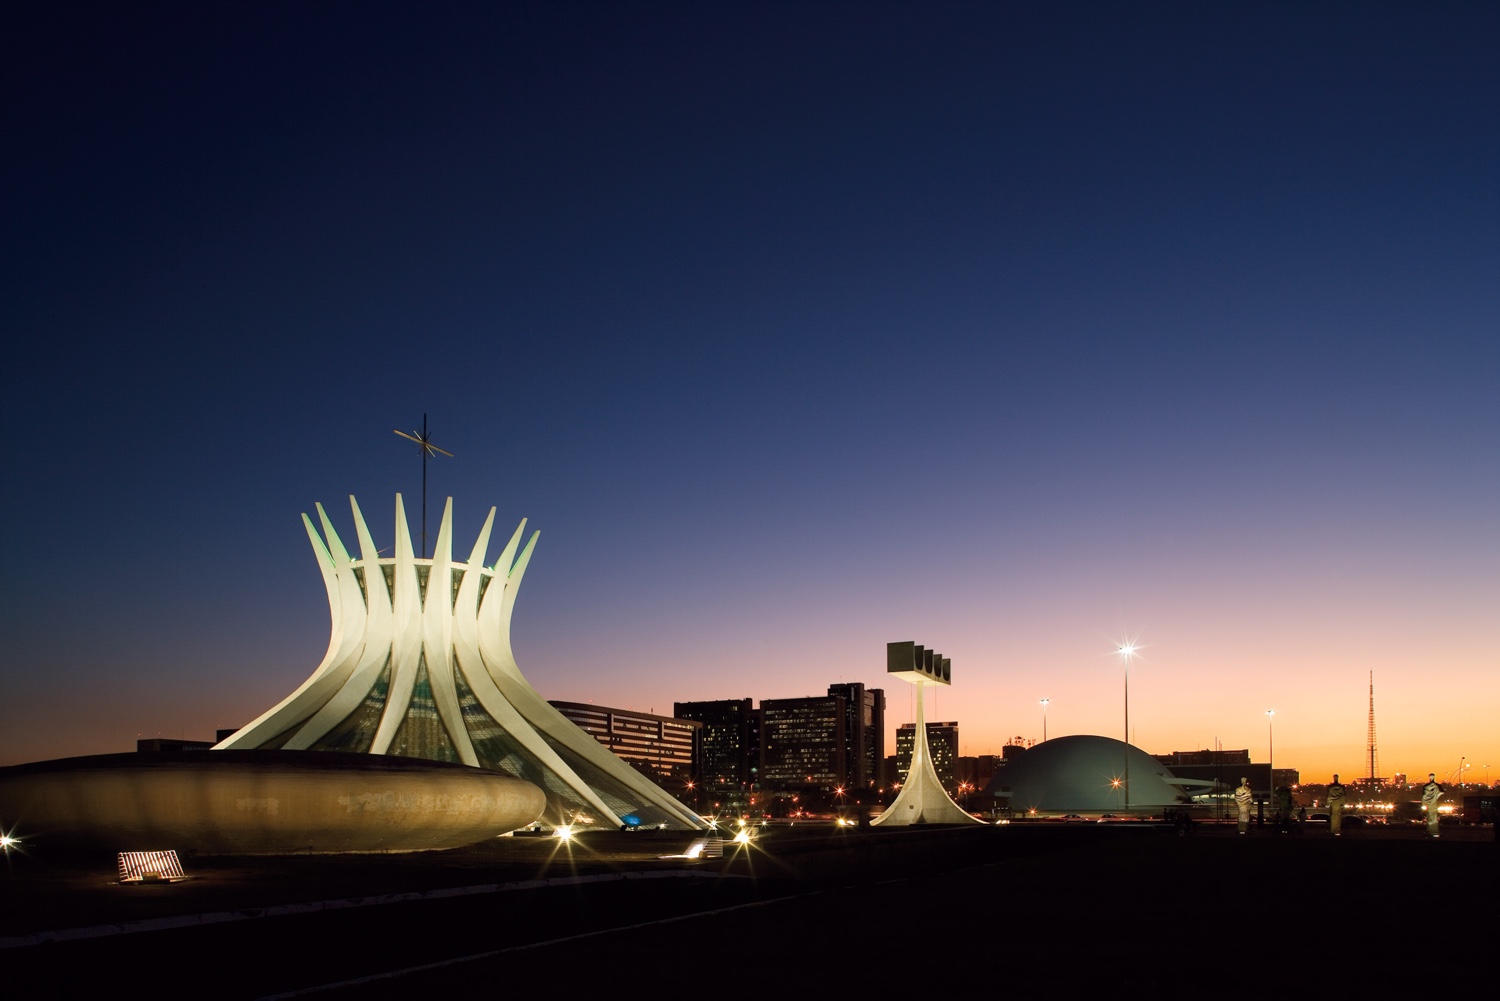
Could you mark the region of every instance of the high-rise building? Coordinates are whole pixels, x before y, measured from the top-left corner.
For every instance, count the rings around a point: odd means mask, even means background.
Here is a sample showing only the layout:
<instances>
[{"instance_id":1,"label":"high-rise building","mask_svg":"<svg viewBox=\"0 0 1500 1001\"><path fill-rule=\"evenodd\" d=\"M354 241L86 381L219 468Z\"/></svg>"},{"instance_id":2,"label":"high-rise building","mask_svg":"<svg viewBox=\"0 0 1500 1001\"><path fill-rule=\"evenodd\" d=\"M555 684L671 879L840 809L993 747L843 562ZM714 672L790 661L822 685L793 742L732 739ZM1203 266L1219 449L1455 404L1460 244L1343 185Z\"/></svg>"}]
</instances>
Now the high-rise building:
<instances>
[{"instance_id":1,"label":"high-rise building","mask_svg":"<svg viewBox=\"0 0 1500 1001\"><path fill-rule=\"evenodd\" d=\"M694 734L701 726L699 722L622 709L550 700L550 705L625 762L656 781L674 785L685 783L692 775Z\"/></svg>"},{"instance_id":2,"label":"high-rise building","mask_svg":"<svg viewBox=\"0 0 1500 1001\"><path fill-rule=\"evenodd\" d=\"M856 683L831 684L825 697L763 700L756 710L751 699L674 703L675 717L703 724L699 731L695 775L705 789L782 790L812 789L849 791L875 787L885 781L884 691Z\"/></svg>"},{"instance_id":3,"label":"high-rise building","mask_svg":"<svg viewBox=\"0 0 1500 1001\"><path fill-rule=\"evenodd\" d=\"M957 786L955 765L958 757L959 743L958 723L954 721L926 723L927 740L935 771L944 789L951 790ZM897 781L904 783L911 763L916 732L914 723L904 723L897 728L896 739Z\"/></svg>"},{"instance_id":4,"label":"high-rise building","mask_svg":"<svg viewBox=\"0 0 1500 1001\"><path fill-rule=\"evenodd\" d=\"M846 700L840 694L822 697L764 700L761 704L762 729L761 784L768 789L820 788L825 790L843 786L848 776L846 723L848 716Z\"/></svg>"},{"instance_id":5,"label":"high-rise building","mask_svg":"<svg viewBox=\"0 0 1500 1001\"><path fill-rule=\"evenodd\" d=\"M695 732L694 780L705 788L720 789L747 786L758 779L760 748L760 718L750 698L738 699L674 703L673 715L679 719L695 721L703 725Z\"/></svg>"},{"instance_id":6,"label":"high-rise building","mask_svg":"<svg viewBox=\"0 0 1500 1001\"><path fill-rule=\"evenodd\" d=\"M845 700L845 787L852 789L867 788L882 784L884 767L884 728L885 694L883 689L870 689L861 683L839 683L828 686L828 696L839 696Z\"/></svg>"}]
</instances>

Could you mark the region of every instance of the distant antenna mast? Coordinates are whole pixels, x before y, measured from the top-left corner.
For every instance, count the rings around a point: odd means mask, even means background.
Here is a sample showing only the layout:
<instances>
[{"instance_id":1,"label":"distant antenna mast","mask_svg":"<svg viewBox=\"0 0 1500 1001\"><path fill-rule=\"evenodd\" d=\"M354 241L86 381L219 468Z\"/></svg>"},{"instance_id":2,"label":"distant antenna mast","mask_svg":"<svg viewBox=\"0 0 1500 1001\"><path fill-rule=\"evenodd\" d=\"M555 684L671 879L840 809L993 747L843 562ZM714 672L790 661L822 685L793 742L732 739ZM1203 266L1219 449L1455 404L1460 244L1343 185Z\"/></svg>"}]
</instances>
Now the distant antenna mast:
<instances>
[{"instance_id":1,"label":"distant antenna mast","mask_svg":"<svg viewBox=\"0 0 1500 1001\"><path fill-rule=\"evenodd\" d=\"M1367 738L1367 754L1368 774L1367 781L1371 784L1375 784L1381 781L1378 777L1378 765L1375 714L1373 692L1373 673L1371 670L1369 684L1369 704Z\"/></svg>"},{"instance_id":2,"label":"distant antenna mast","mask_svg":"<svg viewBox=\"0 0 1500 1001\"><path fill-rule=\"evenodd\" d=\"M422 458L422 558L427 558L427 459L440 454L453 457L453 453L432 444L428 435L427 414L424 412L421 432L414 430L410 433L394 430L395 434L416 443L420 446Z\"/></svg>"}]
</instances>

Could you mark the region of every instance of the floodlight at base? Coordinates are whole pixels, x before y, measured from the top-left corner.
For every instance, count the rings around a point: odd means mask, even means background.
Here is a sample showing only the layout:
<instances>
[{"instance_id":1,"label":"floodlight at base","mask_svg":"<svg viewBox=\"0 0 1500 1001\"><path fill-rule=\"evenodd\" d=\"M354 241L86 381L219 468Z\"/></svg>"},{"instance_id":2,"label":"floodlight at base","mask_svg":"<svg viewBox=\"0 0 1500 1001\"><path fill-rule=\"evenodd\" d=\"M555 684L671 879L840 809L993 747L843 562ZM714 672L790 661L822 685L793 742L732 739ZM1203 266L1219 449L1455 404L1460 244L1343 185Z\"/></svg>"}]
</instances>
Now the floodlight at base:
<instances>
[{"instance_id":1,"label":"floodlight at base","mask_svg":"<svg viewBox=\"0 0 1500 1001\"><path fill-rule=\"evenodd\" d=\"M175 850L146 852L118 852L119 883L140 883L167 882L186 878Z\"/></svg>"},{"instance_id":2,"label":"floodlight at base","mask_svg":"<svg viewBox=\"0 0 1500 1001\"><path fill-rule=\"evenodd\" d=\"M683 853L658 856L664 860L672 860L676 859L695 860L713 858L722 858L724 838L716 836L708 836L695 839Z\"/></svg>"}]
</instances>

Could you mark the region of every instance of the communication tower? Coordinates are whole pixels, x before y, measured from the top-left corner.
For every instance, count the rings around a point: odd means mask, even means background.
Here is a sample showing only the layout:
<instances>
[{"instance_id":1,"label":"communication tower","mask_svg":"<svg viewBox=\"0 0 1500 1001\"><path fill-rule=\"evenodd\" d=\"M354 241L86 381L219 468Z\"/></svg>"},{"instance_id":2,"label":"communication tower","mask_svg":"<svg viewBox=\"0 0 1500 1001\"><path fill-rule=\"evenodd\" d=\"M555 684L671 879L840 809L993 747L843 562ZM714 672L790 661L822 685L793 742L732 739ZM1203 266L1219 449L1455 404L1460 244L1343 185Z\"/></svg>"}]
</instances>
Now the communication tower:
<instances>
[{"instance_id":1,"label":"communication tower","mask_svg":"<svg viewBox=\"0 0 1500 1001\"><path fill-rule=\"evenodd\" d=\"M1364 783L1373 786L1384 785L1385 779L1378 777L1378 764L1375 713L1373 691L1373 674L1371 670L1369 681L1369 702L1367 736L1367 775Z\"/></svg>"}]
</instances>

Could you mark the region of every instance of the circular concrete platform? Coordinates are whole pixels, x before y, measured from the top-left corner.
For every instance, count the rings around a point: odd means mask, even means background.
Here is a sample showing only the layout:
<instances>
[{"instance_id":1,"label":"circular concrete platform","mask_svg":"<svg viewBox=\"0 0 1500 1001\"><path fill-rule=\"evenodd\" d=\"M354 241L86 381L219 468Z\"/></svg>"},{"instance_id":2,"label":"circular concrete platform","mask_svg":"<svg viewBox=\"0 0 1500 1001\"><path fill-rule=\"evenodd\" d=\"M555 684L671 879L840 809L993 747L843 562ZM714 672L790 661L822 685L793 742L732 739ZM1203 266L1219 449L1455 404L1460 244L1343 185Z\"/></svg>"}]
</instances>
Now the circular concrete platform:
<instances>
[{"instance_id":1,"label":"circular concrete platform","mask_svg":"<svg viewBox=\"0 0 1500 1001\"><path fill-rule=\"evenodd\" d=\"M546 801L539 787L513 776L477 768L413 758L314 751L207 751L105 755L53 760L0 769L0 823L34 843L110 851L175 850L228 855L249 854L406 852L461 847L523 827L540 816Z\"/></svg>"}]
</instances>

